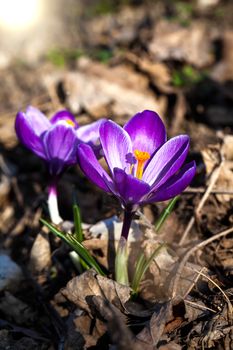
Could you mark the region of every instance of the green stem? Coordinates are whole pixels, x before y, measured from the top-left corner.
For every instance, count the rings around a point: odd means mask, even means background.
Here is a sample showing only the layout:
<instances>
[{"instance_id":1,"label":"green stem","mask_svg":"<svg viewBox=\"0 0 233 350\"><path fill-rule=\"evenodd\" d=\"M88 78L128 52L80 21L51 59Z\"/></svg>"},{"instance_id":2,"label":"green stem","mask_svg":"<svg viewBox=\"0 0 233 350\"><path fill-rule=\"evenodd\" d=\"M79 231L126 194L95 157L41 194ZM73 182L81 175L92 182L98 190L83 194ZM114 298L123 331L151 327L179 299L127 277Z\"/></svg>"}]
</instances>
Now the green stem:
<instances>
[{"instance_id":1,"label":"green stem","mask_svg":"<svg viewBox=\"0 0 233 350\"><path fill-rule=\"evenodd\" d=\"M118 283L129 286L128 269L128 259L127 242L125 238L123 237L121 237L119 241L119 242L116 255L115 264L115 278Z\"/></svg>"},{"instance_id":2,"label":"green stem","mask_svg":"<svg viewBox=\"0 0 233 350\"><path fill-rule=\"evenodd\" d=\"M124 215L123 224L120 238L116 254L115 265L115 277L117 282L125 285L129 285L128 270L128 258L127 245L127 241L131 224L134 213L131 206L125 208Z\"/></svg>"}]
</instances>

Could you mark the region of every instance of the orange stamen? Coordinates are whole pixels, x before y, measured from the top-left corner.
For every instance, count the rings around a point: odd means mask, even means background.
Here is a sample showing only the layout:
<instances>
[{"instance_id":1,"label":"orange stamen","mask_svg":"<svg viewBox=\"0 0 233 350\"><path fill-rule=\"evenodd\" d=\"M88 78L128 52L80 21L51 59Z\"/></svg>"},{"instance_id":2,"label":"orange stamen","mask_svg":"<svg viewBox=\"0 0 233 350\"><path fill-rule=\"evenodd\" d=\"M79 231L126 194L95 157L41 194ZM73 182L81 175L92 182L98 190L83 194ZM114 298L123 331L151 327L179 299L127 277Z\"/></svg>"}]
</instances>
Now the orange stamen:
<instances>
[{"instance_id":1,"label":"orange stamen","mask_svg":"<svg viewBox=\"0 0 233 350\"><path fill-rule=\"evenodd\" d=\"M71 120L70 119L66 119L66 122L73 127L75 127L75 123Z\"/></svg>"},{"instance_id":2,"label":"orange stamen","mask_svg":"<svg viewBox=\"0 0 233 350\"><path fill-rule=\"evenodd\" d=\"M137 159L138 163L137 164L136 177L140 179L142 178L143 173L143 169L146 161L150 158L150 154L147 152L143 152L138 150L134 150L134 154L136 159Z\"/></svg>"}]
</instances>

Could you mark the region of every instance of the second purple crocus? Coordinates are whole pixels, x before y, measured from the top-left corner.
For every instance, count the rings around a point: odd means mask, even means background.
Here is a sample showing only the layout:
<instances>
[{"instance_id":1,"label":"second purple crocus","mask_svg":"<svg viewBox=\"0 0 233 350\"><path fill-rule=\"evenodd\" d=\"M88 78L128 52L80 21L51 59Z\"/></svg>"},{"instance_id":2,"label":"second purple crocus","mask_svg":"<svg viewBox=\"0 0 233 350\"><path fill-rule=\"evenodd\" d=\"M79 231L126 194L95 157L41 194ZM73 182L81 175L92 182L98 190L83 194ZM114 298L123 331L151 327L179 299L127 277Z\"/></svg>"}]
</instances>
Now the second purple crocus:
<instances>
[{"instance_id":1,"label":"second purple crocus","mask_svg":"<svg viewBox=\"0 0 233 350\"><path fill-rule=\"evenodd\" d=\"M57 203L57 181L66 168L77 163L77 147L81 142L85 142L94 148L95 152L99 152L99 145L97 145L99 134L99 127L103 120L101 120L86 126L79 127L74 117L69 111L65 110L60 111L53 116L50 120L40 111L36 108L29 106L25 112L19 112L16 117L15 125L16 133L20 141L29 149L38 156L44 160L46 164L51 177L51 182L49 188L48 206L53 223L58 224L61 220L58 210Z\"/></svg>"},{"instance_id":2,"label":"second purple crocus","mask_svg":"<svg viewBox=\"0 0 233 350\"><path fill-rule=\"evenodd\" d=\"M174 197L181 193L191 182L195 174L196 168L194 161L183 166L189 150L189 137L186 135L180 135L167 141L165 126L159 116L153 111L145 110L131 118L123 128L110 120L104 121L100 127L100 141L102 148L103 154L110 170L110 175L105 171L99 163L91 147L82 143L78 147L79 162L82 170L88 178L103 190L116 196L120 201L125 211L125 215L122 232L122 237L127 238L132 218L134 213L140 205L152 202L164 201Z\"/></svg>"}]
</instances>

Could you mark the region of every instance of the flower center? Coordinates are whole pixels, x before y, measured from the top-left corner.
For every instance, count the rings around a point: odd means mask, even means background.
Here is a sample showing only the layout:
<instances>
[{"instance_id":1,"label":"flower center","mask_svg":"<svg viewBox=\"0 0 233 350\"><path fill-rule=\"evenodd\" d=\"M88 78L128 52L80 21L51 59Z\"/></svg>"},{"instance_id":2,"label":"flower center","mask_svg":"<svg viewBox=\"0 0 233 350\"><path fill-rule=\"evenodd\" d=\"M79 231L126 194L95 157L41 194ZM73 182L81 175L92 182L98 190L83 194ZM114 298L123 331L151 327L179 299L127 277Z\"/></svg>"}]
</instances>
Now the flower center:
<instances>
[{"instance_id":1,"label":"flower center","mask_svg":"<svg viewBox=\"0 0 233 350\"><path fill-rule=\"evenodd\" d=\"M136 177L140 179L142 178L143 173L143 169L146 161L150 158L150 154L147 152L143 152L139 150L134 150L134 155L137 161Z\"/></svg>"},{"instance_id":2,"label":"flower center","mask_svg":"<svg viewBox=\"0 0 233 350\"><path fill-rule=\"evenodd\" d=\"M65 119L66 123L73 127L75 127L75 123L70 119L66 119L66 121Z\"/></svg>"}]
</instances>

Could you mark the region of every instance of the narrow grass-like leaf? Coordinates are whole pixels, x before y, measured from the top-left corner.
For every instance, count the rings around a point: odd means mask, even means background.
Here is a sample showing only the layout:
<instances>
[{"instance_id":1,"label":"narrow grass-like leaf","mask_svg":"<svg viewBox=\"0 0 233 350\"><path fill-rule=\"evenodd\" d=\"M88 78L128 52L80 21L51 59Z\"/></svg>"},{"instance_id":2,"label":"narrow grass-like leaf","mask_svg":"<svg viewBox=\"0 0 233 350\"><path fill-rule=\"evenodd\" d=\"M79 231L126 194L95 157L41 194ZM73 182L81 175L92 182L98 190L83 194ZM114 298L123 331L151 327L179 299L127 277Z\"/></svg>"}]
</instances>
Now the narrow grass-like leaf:
<instances>
[{"instance_id":1,"label":"narrow grass-like leaf","mask_svg":"<svg viewBox=\"0 0 233 350\"><path fill-rule=\"evenodd\" d=\"M86 264L84 260L80 258L79 254L78 254L73 250L69 252L69 256L76 268L80 274L86 270L90 269L90 266Z\"/></svg>"},{"instance_id":2,"label":"narrow grass-like leaf","mask_svg":"<svg viewBox=\"0 0 233 350\"><path fill-rule=\"evenodd\" d=\"M77 240L81 243L83 240L83 233L82 229L81 220L80 210L77 204L74 204L73 207L74 224L75 228L75 235Z\"/></svg>"},{"instance_id":3,"label":"narrow grass-like leaf","mask_svg":"<svg viewBox=\"0 0 233 350\"><path fill-rule=\"evenodd\" d=\"M162 212L155 225L155 229L157 233L158 233L165 221L171 213L177 201L177 200L181 197L177 196L172 199L171 200L168 205Z\"/></svg>"},{"instance_id":4,"label":"narrow grass-like leaf","mask_svg":"<svg viewBox=\"0 0 233 350\"><path fill-rule=\"evenodd\" d=\"M104 273L98 264L88 251L73 235L69 234L67 234L59 230L54 226L49 223L45 220L44 219L40 219L41 222L47 227L48 227L51 232L57 236L62 239L77 253L78 253L88 266L95 269L99 274L104 276L105 274Z\"/></svg>"},{"instance_id":5,"label":"narrow grass-like leaf","mask_svg":"<svg viewBox=\"0 0 233 350\"><path fill-rule=\"evenodd\" d=\"M158 247L157 247L150 257L147 260L143 253L140 255L137 261L135 269L134 277L131 285L133 292L134 295L138 293L138 291L139 285L142 279L150 264L156 256L160 253L161 249L165 247L167 245L163 244L162 244Z\"/></svg>"},{"instance_id":6,"label":"narrow grass-like leaf","mask_svg":"<svg viewBox=\"0 0 233 350\"><path fill-rule=\"evenodd\" d=\"M133 281L131 286L135 294L136 292L137 294L137 290L140 282L142 278L142 273L144 265L145 267L146 262L146 258L144 254L142 253L139 257L136 263L136 267L135 268Z\"/></svg>"},{"instance_id":7,"label":"narrow grass-like leaf","mask_svg":"<svg viewBox=\"0 0 233 350\"><path fill-rule=\"evenodd\" d=\"M75 196L74 198L73 211L74 220L75 234L76 239L81 243L83 240L84 239L82 227L82 222L81 218L80 209L76 202ZM70 252L70 256L78 271L82 272L89 269L90 268L85 262L77 253L73 251L74 252Z\"/></svg>"}]
</instances>

